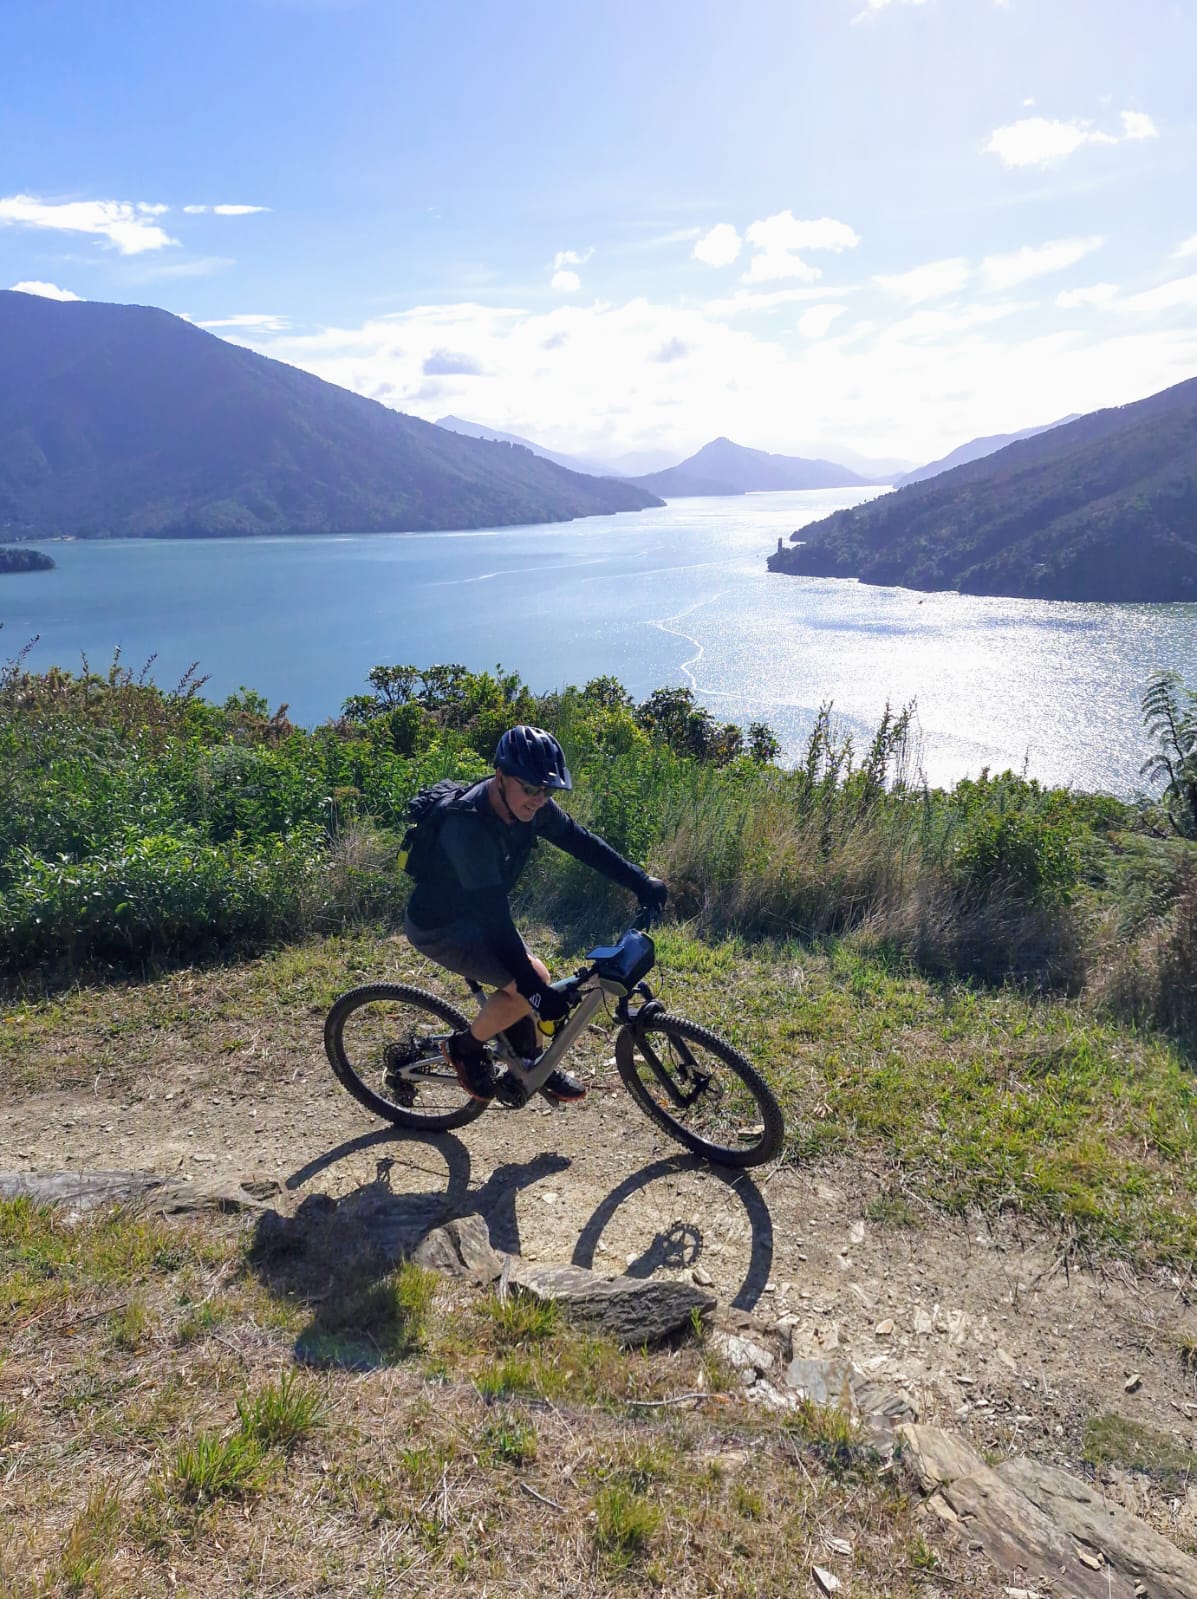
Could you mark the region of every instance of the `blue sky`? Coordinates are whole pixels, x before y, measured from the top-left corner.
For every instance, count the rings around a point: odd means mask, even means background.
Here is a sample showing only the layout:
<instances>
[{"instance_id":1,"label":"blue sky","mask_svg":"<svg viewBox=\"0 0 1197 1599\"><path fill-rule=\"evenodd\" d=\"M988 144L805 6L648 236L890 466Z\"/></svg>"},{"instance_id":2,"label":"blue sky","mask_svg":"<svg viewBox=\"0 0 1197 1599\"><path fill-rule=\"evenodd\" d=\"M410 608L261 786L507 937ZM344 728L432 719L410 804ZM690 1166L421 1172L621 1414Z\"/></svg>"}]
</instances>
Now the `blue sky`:
<instances>
[{"instance_id":1,"label":"blue sky","mask_svg":"<svg viewBox=\"0 0 1197 1599\"><path fill-rule=\"evenodd\" d=\"M452 412L570 451L688 453L719 433L770 450L926 460L968 439L1131 400L1197 374L1197 4L1164 0L574 0L569 6L533 0L174 0L7 0L0 68L0 287L157 306L426 419Z\"/></svg>"}]
</instances>

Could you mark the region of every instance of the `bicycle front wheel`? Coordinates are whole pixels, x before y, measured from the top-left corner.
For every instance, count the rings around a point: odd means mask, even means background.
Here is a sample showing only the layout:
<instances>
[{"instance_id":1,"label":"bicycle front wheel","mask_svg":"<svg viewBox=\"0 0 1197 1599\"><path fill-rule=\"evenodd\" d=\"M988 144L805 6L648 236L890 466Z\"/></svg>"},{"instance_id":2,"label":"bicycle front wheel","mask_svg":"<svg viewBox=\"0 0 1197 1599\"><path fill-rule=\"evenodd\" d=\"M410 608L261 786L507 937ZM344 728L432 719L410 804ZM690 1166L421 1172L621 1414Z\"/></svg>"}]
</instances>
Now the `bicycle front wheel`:
<instances>
[{"instance_id":1,"label":"bicycle front wheel","mask_svg":"<svg viewBox=\"0 0 1197 1599\"><path fill-rule=\"evenodd\" d=\"M616 1064L626 1087L649 1117L681 1144L713 1163L742 1168L755 1166L770 1160L781 1150L784 1134L783 1118L775 1097L751 1063L718 1035L681 1017L661 1012L623 1027L616 1038Z\"/></svg>"},{"instance_id":2,"label":"bicycle front wheel","mask_svg":"<svg viewBox=\"0 0 1197 1599\"><path fill-rule=\"evenodd\" d=\"M398 1125L433 1132L451 1129L468 1123L484 1111L486 1104L467 1097L441 1053L441 1041L448 1033L468 1026L467 1018L446 1001L417 988L381 982L353 989L334 1001L324 1025L325 1049L335 1074L350 1093L371 1112Z\"/></svg>"}]
</instances>

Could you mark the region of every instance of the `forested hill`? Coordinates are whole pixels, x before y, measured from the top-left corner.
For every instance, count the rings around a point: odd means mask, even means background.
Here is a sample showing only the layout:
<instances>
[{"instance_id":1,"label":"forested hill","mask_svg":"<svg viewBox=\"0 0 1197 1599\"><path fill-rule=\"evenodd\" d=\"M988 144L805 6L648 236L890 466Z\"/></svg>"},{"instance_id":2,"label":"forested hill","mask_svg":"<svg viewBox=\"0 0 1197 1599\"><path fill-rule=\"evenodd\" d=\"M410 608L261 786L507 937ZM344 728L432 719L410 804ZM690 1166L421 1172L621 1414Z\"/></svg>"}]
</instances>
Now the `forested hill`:
<instances>
[{"instance_id":1,"label":"forested hill","mask_svg":"<svg viewBox=\"0 0 1197 1599\"><path fill-rule=\"evenodd\" d=\"M1133 404L1094 413L1012 445L992 455L801 529L802 544L769 557L770 570L794 574L847 577L923 590L956 589L967 593L1091 601L1197 601L1197 378Z\"/></svg>"},{"instance_id":2,"label":"forested hill","mask_svg":"<svg viewBox=\"0 0 1197 1599\"><path fill-rule=\"evenodd\" d=\"M157 308L60 301L4 290L0 295L0 542L57 534L80 536L202 536L462 528L553 521L659 505L653 494L619 481L583 476L511 445L464 438L223 340Z\"/></svg>"}]
</instances>

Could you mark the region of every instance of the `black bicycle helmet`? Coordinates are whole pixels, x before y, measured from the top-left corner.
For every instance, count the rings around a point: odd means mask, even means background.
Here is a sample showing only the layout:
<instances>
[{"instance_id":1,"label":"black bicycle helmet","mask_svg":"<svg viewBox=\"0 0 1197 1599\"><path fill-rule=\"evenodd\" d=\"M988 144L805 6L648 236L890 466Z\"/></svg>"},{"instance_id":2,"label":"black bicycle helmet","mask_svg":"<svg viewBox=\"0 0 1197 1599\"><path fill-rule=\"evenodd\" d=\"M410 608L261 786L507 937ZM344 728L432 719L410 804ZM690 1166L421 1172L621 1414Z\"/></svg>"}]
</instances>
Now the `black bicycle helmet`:
<instances>
[{"instance_id":1,"label":"black bicycle helmet","mask_svg":"<svg viewBox=\"0 0 1197 1599\"><path fill-rule=\"evenodd\" d=\"M494 764L501 772L523 782L556 790L572 789L572 781L560 742L551 734L534 726L517 725L503 734L495 751Z\"/></svg>"}]
</instances>

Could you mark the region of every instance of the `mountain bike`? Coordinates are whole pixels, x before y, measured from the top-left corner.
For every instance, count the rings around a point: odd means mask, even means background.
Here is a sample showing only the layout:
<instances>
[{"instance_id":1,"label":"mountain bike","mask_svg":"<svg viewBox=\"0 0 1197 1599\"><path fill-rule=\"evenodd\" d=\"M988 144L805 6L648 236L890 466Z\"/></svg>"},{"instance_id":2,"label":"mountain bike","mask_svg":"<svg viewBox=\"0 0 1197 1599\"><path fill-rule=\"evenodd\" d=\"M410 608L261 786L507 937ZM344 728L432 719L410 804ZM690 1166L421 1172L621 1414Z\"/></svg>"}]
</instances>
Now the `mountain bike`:
<instances>
[{"instance_id":1,"label":"mountain bike","mask_svg":"<svg viewBox=\"0 0 1197 1599\"><path fill-rule=\"evenodd\" d=\"M768 1162L781 1150L784 1134L783 1118L774 1095L754 1066L726 1040L704 1027L667 1011L644 980L656 962L655 946L646 928L633 924L615 944L591 949L576 974L552 984L572 1007L537 1057L524 1059L502 1033L487 1046L501 1072L493 1103L508 1109L520 1109L536 1094L604 1004L616 1025L615 1060L620 1077L636 1104L668 1135L711 1163L744 1168ZM399 1126L430 1132L446 1131L469 1123L490 1107L465 1095L441 1050L450 1033L468 1027L468 1018L446 999L414 986L380 982L356 987L337 998L323 1026L326 1054L339 1081L365 1108ZM486 990L470 980L475 1000L484 1001Z\"/></svg>"}]
</instances>

